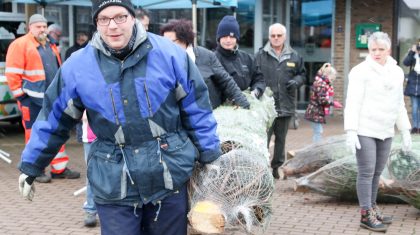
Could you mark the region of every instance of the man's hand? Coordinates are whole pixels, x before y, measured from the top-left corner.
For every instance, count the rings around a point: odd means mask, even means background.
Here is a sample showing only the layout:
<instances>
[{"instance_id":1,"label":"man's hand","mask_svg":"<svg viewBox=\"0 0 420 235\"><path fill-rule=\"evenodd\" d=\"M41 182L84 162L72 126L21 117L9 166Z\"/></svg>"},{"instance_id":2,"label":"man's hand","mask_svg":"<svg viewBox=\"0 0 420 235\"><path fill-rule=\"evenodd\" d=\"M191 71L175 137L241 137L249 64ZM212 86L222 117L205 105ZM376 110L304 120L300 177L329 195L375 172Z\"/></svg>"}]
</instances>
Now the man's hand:
<instances>
[{"instance_id":1,"label":"man's hand","mask_svg":"<svg viewBox=\"0 0 420 235\"><path fill-rule=\"evenodd\" d=\"M358 132L349 130L348 132L347 130L346 142L347 148L354 154L356 153L356 149L361 149L361 146L358 138L357 133Z\"/></svg>"},{"instance_id":2,"label":"man's hand","mask_svg":"<svg viewBox=\"0 0 420 235\"><path fill-rule=\"evenodd\" d=\"M401 132L402 137L402 141L403 145L402 144L402 149L404 152L408 152L411 151L412 145L412 141L411 137L410 132L409 130L405 130Z\"/></svg>"},{"instance_id":3,"label":"man's hand","mask_svg":"<svg viewBox=\"0 0 420 235\"><path fill-rule=\"evenodd\" d=\"M290 80L286 83L286 87L288 90L292 89L296 89L298 86L298 82L292 79Z\"/></svg>"},{"instance_id":4,"label":"man's hand","mask_svg":"<svg viewBox=\"0 0 420 235\"><path fill-rule=\"evenodd\" d=\"M250 104L246 98L245 98L241 100L234 100L234 104L237 106L239 106L244 109L250 109ZM234 108L237 109L237 108L238 107Z\"/></svg>"},{"instance_id":5,"label":"man's hand","mask_svg":"<svg viewBox=\"0 0 420 235\"><path fill-rule=\"evenodd\" d=\"M26 175L27 174L22 173L19 177L19 190L21 195L26 199L32 201L33 198L35 193L35 187L33 184L34 179L35 181L35 177Z\"/></svg>"},{"instance_id":6,"label":"man's hand","mask_svg":"<svg viewBox=\"0 0 420 235\"><path fill-rule=\"evenodd\" d=\"M260 93L258 89L257 88L253 90L252 89L251 94L252 96L258 99L260 98Z\"/></svg>"}]
</instances>

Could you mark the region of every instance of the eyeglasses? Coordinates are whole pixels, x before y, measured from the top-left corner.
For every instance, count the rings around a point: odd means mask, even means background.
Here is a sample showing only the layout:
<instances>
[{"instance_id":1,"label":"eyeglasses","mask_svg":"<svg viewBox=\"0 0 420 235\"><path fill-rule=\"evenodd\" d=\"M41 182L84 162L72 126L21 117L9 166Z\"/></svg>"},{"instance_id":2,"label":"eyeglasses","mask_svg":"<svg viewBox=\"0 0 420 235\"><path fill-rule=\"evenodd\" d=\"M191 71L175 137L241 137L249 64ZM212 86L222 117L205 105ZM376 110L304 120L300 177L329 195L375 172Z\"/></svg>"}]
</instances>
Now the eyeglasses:
<instances>
[{"instance_id":1,"label":"eyeglasses","mask_svg":"<svg viewBox=\"0 0 420 235\"><path fill-rule=\"evenodd\" d=\"M272 38L280 38L284 35L282 34L273 34L269 36Z\"/></svg>"},{"instance_id":2,"label":"eyeglasses","mask_svg":"<svg viewBox=\"0 0 420 235\"><path fill-rule=\"evenodd\" d=\"M115 20L113 21L117 24L121 24L126 22L128 17L128 15L118 15L116 16L111 18L105 17L97 18L97 24L101 26L107 26L109 25L111 20Z\"/></svg>"},{"instance_id":3,"label":"eyeglasses","mask_svg":"<svg viewBox=\"0 0 420 235\"><path fill-rule=\"evenodd\" d=\"M51 31L51 33L55 34L59 39L61 37L61 33L58 33L54 31Z\"/></svg>"}]
</instances>

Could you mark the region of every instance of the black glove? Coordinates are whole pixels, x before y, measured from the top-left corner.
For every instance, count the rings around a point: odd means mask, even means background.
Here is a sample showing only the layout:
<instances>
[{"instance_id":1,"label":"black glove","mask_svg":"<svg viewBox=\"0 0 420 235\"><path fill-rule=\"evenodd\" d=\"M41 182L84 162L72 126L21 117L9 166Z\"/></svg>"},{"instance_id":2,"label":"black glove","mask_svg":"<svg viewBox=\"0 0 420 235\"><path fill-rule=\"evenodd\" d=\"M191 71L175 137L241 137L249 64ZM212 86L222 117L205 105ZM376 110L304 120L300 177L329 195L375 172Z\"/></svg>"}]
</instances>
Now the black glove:
<instances>
[{"instance_id":1,"label":"black glove","mask_svg":"<svg viewBox=\"0 0 420 235\"><path fill-rule=\"evenodd\" d=\"M242 97L239 99L233 100L234 105L240 106L242 108L246 109L250 109L250 104L246 98L244 96L242 99Z\"/></svg>"},{"instance_id":2,"label":"black glove","mask_svg":"<svg viewBox=\"0 0 420 235\"><path fill-rule=\"evenodd\" d=\"M288 90L295 89L298 87L298 82L292 79L290 80L286 83L286 87Z\"/></svg>"}]
</instances>

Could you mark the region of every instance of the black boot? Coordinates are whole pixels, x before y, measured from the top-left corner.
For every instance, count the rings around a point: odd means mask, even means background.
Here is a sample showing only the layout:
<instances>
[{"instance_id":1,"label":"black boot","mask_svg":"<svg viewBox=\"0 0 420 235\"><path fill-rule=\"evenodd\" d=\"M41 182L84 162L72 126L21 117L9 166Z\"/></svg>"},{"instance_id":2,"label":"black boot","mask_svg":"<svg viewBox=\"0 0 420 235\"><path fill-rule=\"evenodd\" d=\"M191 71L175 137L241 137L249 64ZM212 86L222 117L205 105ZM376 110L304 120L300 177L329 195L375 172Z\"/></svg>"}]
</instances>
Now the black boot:
<instances>
[{"instance_id":1,"label":"black boot","mask_svg":"<svg viewBox=\"0 0 420 235\"><path fill-rule=\"evenodd\" d=\"M393 220L393 217L391 216L387 216L383 215L383 214L377 206L373 206L373 208L372 208L376 215L377 220L378 220L384 224L391 224Z\"/></svg>"},{"instance_id":2,"label":"black boot","mask_svg":"<svg viewBox=\"0 0 420 235\"><path fill-rule=\"evenodd\" d=\"M386 232L387 228L383 223L376 218L376 214L372 208L368 209L370 210L361 209L361 216L360 227L368 229L373 231L380 232Z\"/></svg>"}]
</instances>

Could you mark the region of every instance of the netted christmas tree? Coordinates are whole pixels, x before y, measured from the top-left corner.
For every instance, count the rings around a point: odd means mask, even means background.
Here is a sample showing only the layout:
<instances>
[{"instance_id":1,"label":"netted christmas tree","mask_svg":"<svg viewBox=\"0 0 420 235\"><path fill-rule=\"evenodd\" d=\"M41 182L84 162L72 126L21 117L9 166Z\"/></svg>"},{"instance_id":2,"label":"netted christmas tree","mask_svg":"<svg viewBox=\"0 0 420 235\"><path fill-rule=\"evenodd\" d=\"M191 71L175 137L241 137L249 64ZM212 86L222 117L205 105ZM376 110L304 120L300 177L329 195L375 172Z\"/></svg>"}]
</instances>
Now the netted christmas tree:
<instances>
[{"instance_id":1,"label":"netted christmas tree","mask_svg":"<svg viewBox=\"0 0 420 235\"><path fill-rule=\"evenodd\" d=\"M300 177L301 176L313 172L326 165L334 161L350 155L352 154L347 148L345 144L346 136L344 135L339 135L326 138L322 141L318 143L314 143L307 146L303 148L293 151L293 158L287 161L280 167L279 172L282 179L284 179L290 176Z\"/></svg>"},{"instance_id":2,"label":"netted christmas tree","mask_svg":"<svg viewBox=\"0 0 420 235\"><path fill-rule=\"evenodd\" d=\"M202 233L222 233L226 230L230 231L239 230L248 234L262 234L269 224L272 213L271 201L274 190L274 182L269 165L269 155L267 147L267 131L275 117L274 102L272 98L265 95L259 101L247 93L247 97L251 104L250 110L243 109L231 106L223 106L215 110L214 114L218 123L218 132L222 145L223 154L220 158L204 167L196 167L190 181L190 205L191 209L188 216L193 229Z\"/></svg>"},{"instance_id":3,"label":"netted christmas tree","mask_svg":"<svg viewBox=\"0 0 420 235\"><path fill-rule=\"evenodd\" d=\"M262 234L267 227L271 218L272 212L272 207L271 203L274 190L274 181L265 159L256 156L245 150L235 149L221 156L220 158L204 169L196 170L192 178L190 192L191 210L189 214L189 218L190 222L195 229L201 232L210 233L220 233L225 230L241 230L249 234Z\"/></svg>"},{"instance_id":4,"label":"netted christmas tree","mask_svg":"<svg viewBox=\"0 0 420 235\"><path fill-rule=\"evenodd\" d=\"M414 142L415 147L413 151L406 153L398 149L393 151L390 156L387 167L389 176L391 180L391 185L389 186L393 188L393 195L414 206L415 208L420 209L420 156L417 149L418 145L418 142Z\"/></svg>"},{"instance_id":5,"label":"netted christmas tree","mask_svg":"<svg viewBox=\"0 0 420 235\"><path fill-rule=\"evenodd\" d=\"M259 100L249 94L249 92L243 92L246 96L251 105L249 110L227 105L222 106L214 110L214 115L218 124L218 129L217 129L222 145L222 149L225 153L234 148L242 148L254 153L260 157L265 157L268 162L269 156L267 145L267 132L273 121L276 116L276 112L274 106L274 101L270 94L271 93L268 89Z\"/></svg>"},{"instance_id":6,"label":"netted christmas tree","mask_svg":"<svg viewBox=\"0 0 420 235\"><path fill-rule=\"evenodd\" d=\"M405 153L399 149L395 149L390 153L390 157L380 179L378 202L399 202L394 198L399 198L420 209L420 157L413 152ZM301 191L312 190L322 194L335 197L341 200L357 201L357 195L356 190L357 168L356 158L353 156L347 156L331 163L310 174L300 178L295 181L295 191Z\"/></svg>"}]
</instances>

